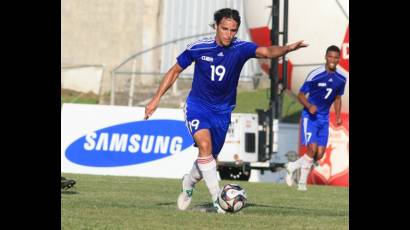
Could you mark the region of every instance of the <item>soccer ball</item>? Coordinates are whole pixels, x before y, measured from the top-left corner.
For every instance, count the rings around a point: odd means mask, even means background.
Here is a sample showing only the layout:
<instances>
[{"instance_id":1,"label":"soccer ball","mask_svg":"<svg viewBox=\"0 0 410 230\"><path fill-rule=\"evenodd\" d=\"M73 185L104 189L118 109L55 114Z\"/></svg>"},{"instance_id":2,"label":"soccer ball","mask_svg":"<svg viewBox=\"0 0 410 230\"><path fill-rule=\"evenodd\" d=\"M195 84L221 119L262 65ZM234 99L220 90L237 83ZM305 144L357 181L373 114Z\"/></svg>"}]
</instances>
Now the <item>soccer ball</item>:
<instances>
[{"instance_id":1,"label":"soccer ball","mask_svg":"<svg viewBox=\"0 0 410 230\"><path fill-rule=\"evenodd\" d=\"M245 205L247 200L247 196L245 191L242 187L237 184L227 184L222 188L217 200L219 204L222 209L228 212L233 212L231 213L239 212Z\"/></svg>"}]
</instances>

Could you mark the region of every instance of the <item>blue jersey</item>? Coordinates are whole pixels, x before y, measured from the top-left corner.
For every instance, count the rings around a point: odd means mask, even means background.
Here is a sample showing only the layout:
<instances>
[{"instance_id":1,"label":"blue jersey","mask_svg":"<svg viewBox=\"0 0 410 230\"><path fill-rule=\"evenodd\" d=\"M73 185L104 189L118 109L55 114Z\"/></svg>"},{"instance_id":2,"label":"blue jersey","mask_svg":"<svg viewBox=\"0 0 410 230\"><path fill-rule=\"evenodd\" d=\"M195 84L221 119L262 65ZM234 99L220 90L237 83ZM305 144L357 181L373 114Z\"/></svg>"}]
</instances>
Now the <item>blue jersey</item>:
<instances>
[{"instance_id":1,"label":"blue jersey","mask_svg":"<svg viewBox=\"0 0 410 230\"><path fill-rule=\"evenodd\" d=\"M317 108L317 114L321 117L328 119L329 111L331 106L334 101L336 96L343 95L346 81L346 77L338 70L334 72L326 72L325 66L321 66L310 73L299 91L305 94L309 93L308 102L316 106ZM308 112L307 108L304 108L306 114Z\"/></svg>"},{"instance_id":2,"label":"blue jersey","mask_svg":"<svg viewBox=\"0 0 410 230\"><path fill-rule=\"evenodd\" d=\"M184 69L188 67L192 62L195 62L194 75L192 84L192 88L187 98L187 102L198 103L217 113L225 113L230 112L235 108L237 88L238 82L242 68L247 60L256 56L255 52L258 46L255 43L242 41L238 39L234 39L229 47L220 46L216 42L214 38L210 38L200 40L189 45L185 51L177 58L177 63Z\"/></svg>"}]
</instances>

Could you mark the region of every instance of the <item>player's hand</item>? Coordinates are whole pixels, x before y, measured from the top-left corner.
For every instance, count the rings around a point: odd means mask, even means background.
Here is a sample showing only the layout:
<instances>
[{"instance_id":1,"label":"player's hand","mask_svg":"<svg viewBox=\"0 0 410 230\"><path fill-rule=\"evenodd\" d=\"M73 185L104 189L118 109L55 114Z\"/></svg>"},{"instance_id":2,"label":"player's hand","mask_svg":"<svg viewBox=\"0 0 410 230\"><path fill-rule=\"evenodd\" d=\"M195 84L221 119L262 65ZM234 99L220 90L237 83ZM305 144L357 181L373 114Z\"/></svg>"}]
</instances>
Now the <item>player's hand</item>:
<instances>
[{"instance_id":1,"label":"player's hand","mask_svg":"<svg viewBox=\"0 0 410 230\"><path fill-rule=\"evenodd\" d=\"M343 122L341 118L340 117L336 119L336 126L338 126L342 125Z\"/></svg>"},{"instance_id":2,"label":"player's hand","mask_svg":"<svg viewBox=\"0 0 410 230\"><path fill-rule=\"evenodd\" d=\"M315 105L312 105L308 108L309 112L310 113L313 115L316 114L317 108Z\"/></svg>"},{"instance_id":3,"label":"player's hand","mask_svg":"<svg viewBox=\"0 0 410 230\"><path fill-rule=\"evenodd\" d=\"M288 44L289 52L294 51L300 48L306 47L309 45L302 42L305 42L302 40L297 42L296 42L289 45Z\"/></svg>"},{"instance_id":4,"label":"player's hand","mask_svg":"<svg viewBox=\"0 0 410 230\"><path fill-rule=\"evenodd\" d=\"M154 112L156 109L159 103L159 99L154 98L146 105L145 110L144 120L146 120L150 117L151 117Z\"/></svg>"}]
</instances>

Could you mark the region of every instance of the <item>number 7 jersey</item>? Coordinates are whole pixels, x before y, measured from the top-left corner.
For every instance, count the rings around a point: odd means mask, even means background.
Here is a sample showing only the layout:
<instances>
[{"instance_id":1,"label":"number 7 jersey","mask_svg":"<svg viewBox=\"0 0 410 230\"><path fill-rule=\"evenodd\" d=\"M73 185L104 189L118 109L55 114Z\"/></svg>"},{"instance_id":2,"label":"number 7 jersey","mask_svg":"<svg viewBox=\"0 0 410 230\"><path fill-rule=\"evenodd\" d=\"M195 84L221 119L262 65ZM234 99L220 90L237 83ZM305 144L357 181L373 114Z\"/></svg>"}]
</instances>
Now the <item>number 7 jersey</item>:
<instances>
[{"instance_id":1,"label":"number 7 jersey","mask_svg":"<svg viewBox=\"0 0 410 230\"><path fill-rule=\"evenodd\" d=\"M217 113L225 113L230 112L235 108L237 88L241 70L248 59L256 57L255 54L257 47L256 43L242 41L238 39L234 39L230 46L226 47L218 45L213 37L197 41L188 45L186 50L182 54L177 57L177 63L184 69L188 67L192 62L195 62L194 75L192 84L192 88L188 96L187 101L191 102L198 103Z\"/></svg>"},{"instance_id":2,"label":"number 7 jersey","mask_svg":"<svg viewBox=\"0 0 410 230\"><path fill-rule=\"evenodd\" d=\"M299 91L305 94L309 94L308 98L308 102L316 106L317 108L317 114L327 118L329 113L330 108L335 99L339 95L343 95L346 82L346 78L339 69L334 72L326 72L325 66L321 66L310 73L306 79ZM307 112L306 108L303 109Z\"/></svg>"}]
</instances>

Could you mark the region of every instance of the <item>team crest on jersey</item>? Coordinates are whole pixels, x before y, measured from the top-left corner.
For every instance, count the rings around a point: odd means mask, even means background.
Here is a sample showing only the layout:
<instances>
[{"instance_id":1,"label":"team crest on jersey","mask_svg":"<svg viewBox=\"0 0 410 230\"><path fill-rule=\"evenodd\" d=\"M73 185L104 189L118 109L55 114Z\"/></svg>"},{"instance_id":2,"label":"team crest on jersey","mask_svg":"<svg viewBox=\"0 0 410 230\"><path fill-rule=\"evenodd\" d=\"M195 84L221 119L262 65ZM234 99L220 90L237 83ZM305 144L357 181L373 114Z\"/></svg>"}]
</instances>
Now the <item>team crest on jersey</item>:
<instances>
[{"instance_id":1,"label":"team crest on jersey","mask_svg":"<svg viewBox=\"0 0 410 230\"><path fill-rule=\"evenodd\" d=\"M205 56L201 56L201 59L208 62L213 62L213 58L211 57Z\"/></svg>"},{"instance_id":2,"label":"team crest on jersey","mask_svg":"<svg viewBox=\"0 0 410 230\"><path fill-rule=\"evenodd\" d=\"M326 87L326 83L324 82L322 82L317 84L319 85L317 86L322 87Z\"/></svg>"}]
</instances>

